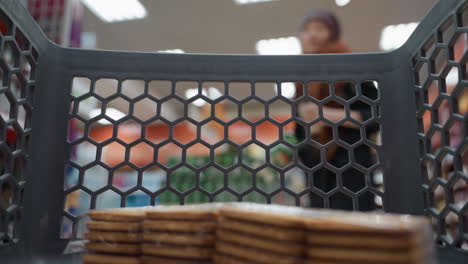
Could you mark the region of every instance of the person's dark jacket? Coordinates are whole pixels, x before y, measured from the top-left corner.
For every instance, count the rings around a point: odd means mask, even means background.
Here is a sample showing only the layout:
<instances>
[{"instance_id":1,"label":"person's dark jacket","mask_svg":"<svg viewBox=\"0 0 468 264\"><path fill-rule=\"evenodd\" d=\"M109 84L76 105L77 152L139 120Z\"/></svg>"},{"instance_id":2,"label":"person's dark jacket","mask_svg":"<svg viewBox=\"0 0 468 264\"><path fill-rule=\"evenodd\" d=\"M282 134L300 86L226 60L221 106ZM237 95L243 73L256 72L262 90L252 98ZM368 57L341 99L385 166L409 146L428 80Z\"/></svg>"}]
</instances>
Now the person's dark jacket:
<instances>
[{"instance_id":1,"label":"person's dark jacket","mask_svg":"<svg viewBox=\"0 0 468 264\"><path fill-rule=\"evenodd\" d=\"M337 176L334 172L323 168L315 170L308 174L307 182L326 193L336 188L337 184ZM306 143L299 148L299 158L304 165L309 168L316 168L322 162L320 152L315 146ZM345 171L342 175L343 185L347 188L354 192L358 191L366 185L364 174L355 169ZM374 164L374 157L369 148L358 143L358 146L354 146L354 159L353 163L357 163L367 168ZM361 139L361 133L360 129L341 126L338 129L339 135L335 135L335 141L338 137L343 141L350 144L357 142ZM342 193L338 193L330 197L330 208L348 210L353 210L352 198ZM327 157L328 163L340 168L349 162L350 157L347 150L342 147L337 147L334 151L331 156ZM362 120L366 120L373 119L372 106L360 100L350 103L350 110L359 111ZM372 210L375 208L374 195L368 192L359 197L359 210L364 211ZM378 100L378 91L372 82L368 81L361 84L362 95L372 100ZM368 139L379 130L379 126L377 122L372 122L364 129ZM312 207L323 207L324 203L322 198L311 192L310 199L310 203ZM301 125L296 125L295 134L299 141L303 141L306 135L305 128ZM352 91L353 88L348 85L343 88L344 98L350 98L356 95ZM379 105L374 105L374 111L377 111ZM353 102L352 98L349 102Z\"/></svg>"}]
</instances>

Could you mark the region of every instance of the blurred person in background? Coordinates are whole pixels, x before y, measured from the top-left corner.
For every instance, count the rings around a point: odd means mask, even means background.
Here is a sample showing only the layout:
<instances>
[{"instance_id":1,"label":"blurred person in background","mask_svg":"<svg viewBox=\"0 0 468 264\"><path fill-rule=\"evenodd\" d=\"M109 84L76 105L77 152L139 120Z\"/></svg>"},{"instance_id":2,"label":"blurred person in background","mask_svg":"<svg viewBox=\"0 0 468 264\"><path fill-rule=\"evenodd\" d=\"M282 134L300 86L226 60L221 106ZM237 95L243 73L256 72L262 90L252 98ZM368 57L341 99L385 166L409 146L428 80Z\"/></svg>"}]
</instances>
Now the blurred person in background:
<instances>
[{"instance_id":1,"label":"blurred person in background","mask_svg":"<svg viewBox=\"0 0 468 264\"><path fill-rule=\"evenodd\" d=\"M303 54L326 54L351 53L351 48L341 38L341 29L339 21L334 14L327 10L313 9L306 14L300 26L300 31L299 35ZM306 84L307 88L301 83L296 83L296 99L304 96L322 100L329 96L331 92L329 87L331 84L324 82L315 82ZM325 192L335 189L337 185L337 179L335 173L329 170L322 169L314 171L313 186ZM327 148L326 157L328 163L340 168L350 162L347 150L334 144ZM320 151L309 144L305 144L299 150L299 157L303 164L309 168L314 168L321 163ZM366 185L364 174L353 169L342 175L344 185L354 191ZM319 119L319 108L317 104L310 102L301 102L298 106L297 112L299 117L309 122ZM346 142L355 142L361 139L359 126L350 122L346 122L338 128L341 139ZM333 122L338 122L347 117L343 107L336 103L332 102L323 107L323 117ZM360 121L368 120L372 115L371 108L363 102L359 101L350 105L350 114L353 119ZM333 132L331 127L314 125L311 129L310 134L311 138L322 144L333 140ZM334 209L353 210L353 204L351 198L342 194L331 196L329 206ZM369 148L360 148L354 151L354 160L359 164L369 168L373 163L373 155ZM335 94L342 98L349 99L355 96L353 84L346 82L336 82L335 87ZM359 211L369 211L375 209L374 195L366 192L359 197ZM361 84L363 94L369 98L378 98L378 92L372 81ZM324 203L322 198L311 192L310 197L310 207L323 207ZM295 135L302 142L306 137L305 127L296 124ZM378 125L367 127L367 136L378 131ZM310 177L308 183L312 183ZM311 77L313 81L313 71Z\"/></svg>"}]
</instances>

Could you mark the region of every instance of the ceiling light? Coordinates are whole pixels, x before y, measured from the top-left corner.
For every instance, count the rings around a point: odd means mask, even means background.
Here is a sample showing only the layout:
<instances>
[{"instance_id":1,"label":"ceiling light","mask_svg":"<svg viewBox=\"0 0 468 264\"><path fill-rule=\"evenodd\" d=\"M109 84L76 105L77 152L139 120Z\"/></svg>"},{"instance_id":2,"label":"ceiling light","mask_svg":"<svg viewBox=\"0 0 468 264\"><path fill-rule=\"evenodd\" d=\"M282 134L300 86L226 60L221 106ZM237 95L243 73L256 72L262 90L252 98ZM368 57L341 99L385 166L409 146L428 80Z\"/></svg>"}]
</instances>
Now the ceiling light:
<instances>
[{"instance_id":1,"label":"ceiling light","mask_svg":"<svg viewBox=\"0 0 468 264\"><path fill-rule=\"evenodd\" d=\"M341 7L345 6L351 2L351 0L335 0L336 5L340 6Z\"/></svg>"},{"instance_id":2,"label":"ceiling light","mask_svg":"<svg viewBox=\"0 0 468 264\"><path fill-rule=\"evenodd\" d=\"M234 0L234 2L238 5L243 5L252 4L268 2L278 1L280 0Z\"/></svg>"},{"instance_id":3,"label":"ceiling light","mask_svg":"<svg viewBox=\"0 0 468 264\"><path fill-rule=\"evenodd\" d=\"M417 22L413 22L413 23L393 25L386 26L382 31L381 35L380 44L380 48L385 51L390 51L398 48L402 46L407 40L416 28L418 24Z\"/></svg>"},{"instance_id":4,"label":"ceiling light","mask_svg":"<svg viewBox=\"0 0 468 264\"><path fill-rule=\"evenodd\" d=\"M102 20L106 22L116 22L130 20L141 19L147 17L147 11L145 7L141 4L139 0L117 0L119 1L111 0L81 0L82 3L88 8L97 16Z\"/></svg>"},{"instance_id":5,"label":"ceiling light","mask_svg":"<svg viewBox=\"0 0 468 264\"><path fill-rule=\"evenodd\" d=\"M296 55L301 54L301 50L302 51L299 39L296 37L286 37L282 38L279 38L259 40L256 45L256 49L258 54L263 55Z\"/></svg>"},{"instance_id":6,"label":"ceiling light","mask_svg":"<svg viewBox=\"0 0 468 264\"><path fill-rule=\"evenodd\" d=\"M166 50L156 51L159 53L173 53L180 54L185 53L185 51L181 49L168 49L170 50Z\"/></svg>"}]
</instances>

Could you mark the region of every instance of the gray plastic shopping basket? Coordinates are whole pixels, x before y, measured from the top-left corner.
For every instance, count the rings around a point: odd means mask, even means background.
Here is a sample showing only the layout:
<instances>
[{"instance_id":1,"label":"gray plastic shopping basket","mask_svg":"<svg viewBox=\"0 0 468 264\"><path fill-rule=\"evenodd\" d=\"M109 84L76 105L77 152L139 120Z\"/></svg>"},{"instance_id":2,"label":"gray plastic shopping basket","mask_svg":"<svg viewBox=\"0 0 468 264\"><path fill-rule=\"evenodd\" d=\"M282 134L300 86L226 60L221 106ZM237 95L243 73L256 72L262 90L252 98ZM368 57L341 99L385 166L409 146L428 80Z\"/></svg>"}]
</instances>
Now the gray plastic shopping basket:
<instances>
[{"instance_id":1,"label":"gray plastic shopping basket","mask_svg":"<svg viewBox=\"0 0 468 264\"><path fill-rule=\"evenodd\" d=\"M163 193L172 192L182 204L193 193L204 196L210 202L227 193L236 200L242 200L253 192L269 203L275 202L274 196L283 193L300 205L301 198L312 193L328 207L333 196L346 197L358 211L360 196L368 194L381 198L385 212L430 216L435 229L435 238L441 263L466 263L468 258L468 203L455 198L456 186L467 184L468 118L460 99L467 93L467 73L468 51L458 59L453 48L458 40L467 41L468 23L468 5L465 0L441 0L422 21L405 45L390 53L288 56L168 54L71 49L58 46L47 39L26 10L15 0L0 0L0 99L7 114L0 117L0 255L59 255L69 238L62 238L60 228L65 220L74 228L71 237L75 239L80 217L64 209L65 197L78 190L89 197L89 208L94 209L99 195L112 191L118 198L121 206L126 206L127 197L138 190L148 196L149 204L155 204ZM312 180L301 190L291 188L285 179L290 169L301 169L305 175L312 175L319 170L328 170L336 176L337 187L325 192L315 187ZM214 121L224 127L225 137L217 142L207 142L200 134L190 143L175 139L172 128L180 122L191 122L199 133L204 125ZM341 105L348 117L337 123L327 121L323 115L317 120L303 120L296 116L296 105L304 101L315 102L320 108L330 102ZM168 144L182 152L179 164L169 166L156 158L145 166L133 164L129 158L133 147L143 143L157 155ZM292 142L285 137L284 128L292 122L306 128L325 121L334 133L330 142L317 142L311 138L300 142ZM306 84L314 81L328 82L330 95L321 101L306 94L295 100L282 96L282 83L293 82ZM87 128L100 119L106 119L113 128L113 136L98 142L86 132L79 138L68 138L69 123L71 119L80 121ZM113 171L126 165L139 173L136 187L123 191L112 185ZM149 190L142 185L143 172L154 165L167 172L167 184L157 190ZM83 174L93 166L100 166L108 171L109 183L97 190L83 185ZM265 163L253 168L243 163L242 150L252 143L263 150L266 154ZM130 120L142 127L142 136L133 142L126 142L118 138L118 125ZM125 151L125 159L113 167L102 161L101 155L108 144L120 144ZM171 174L182 167L191 170L195 178L191 187L183 190L171 186ZM208 190L199 184L206 168L216 168L224 178L224 184L216 190ZM280 179L277 189L266 191L256 185L257 173L266 168L271 169ZM241 191L232 189L228 182L229 173L240 167L252 178L251 184ZM147 139L144 128L156 121L167 124L169 130L167 139L157 142ZM129 106L128 115L115 121L105 114L107 104L114 99L126 101ZM237 122L242 122L252 128L249 139L244 142L231 142L228 127ZM311 168L300 162L298 150L305 146L321 151L322 161ZM84 143L94 146L96 154L85 164L75 161L70 153L75 146ZM194 165L187 160L187 150L196 145L209 149L211 158L204 164ZM361 139L351 142L341 140L338 127L349 121L361 128ZM266 122L278 129L278 138L273 142L264 143L256 137L256 126ZM214 154L223 144L238 152L236 163L226 166L218 164ZM102 113L91 118L80 116L79 103L90 98L100 102ZM331 145L348 151L348 163L337 165L328 163L326 154ZM188 99L176 93L179 81L193 81L200 86L198 96ZM133 107L142 99L154 102L155 114L143 120L133 113ZM119 86L113 94L102 96L93 87L100 78L114 79ZM270 153L278 145L292 152L291 164L281 165L273 163ZM349 190L344 179L347 170L354 170L362 174L364 184L360 190ZM211 112L205 119L192 117L188 107L196 100L205 100ZM228 100L238 111L238 115L230 120L218 118L216 105ZM371 109L372 116L362 122L351 118L349 109L357 102ZM122 89L122 83L129 79L143 81L145 85L139 96L128 96ZM223 93L217 98L210 98L201 92L203 82L221 82ZM377 155L373 164L360 164L353 153L360 148L371 149ZM252 120L243 115L243 106L253 102L265 109L260 119ZM269 115L278 102L291 108L289 120L276 120ZM353 98L342 98L335 90L335 82L349 82L356 93ZM87 78L90 90L82 94L71 94L74 77ZM160 106L170 102L180 104L183 115L166 117ZM278 91L267 98L257 93L259 85L266 82L274 84ZM381 144L366 134L366 127L378 125L381 130ZM64 185L65 172L70 168L78 172L78 180L72 185ZM244 82L246 98L236 98L232 82ZM374 171L383 171L383 189L376 188L371 179ZM153 84L164 83L170 86L165 96L155 96ZM371 82L379 95L369 98L363 84ZM454 69L458 85L449 89L446 80ZM452 167L448 176L443 171L443 164L450 158ZM443 207L435 205L435 192L442 193ZM455 232L447 232L448 217L455 221ZM450 135L455 128L461 135L455 143ZM435 136L440 140L437 151L433 145ZM428 92L436 87L436 98ZM441 117L442 111L449 111L446 118Z\"/></svg>"}]
</instances>

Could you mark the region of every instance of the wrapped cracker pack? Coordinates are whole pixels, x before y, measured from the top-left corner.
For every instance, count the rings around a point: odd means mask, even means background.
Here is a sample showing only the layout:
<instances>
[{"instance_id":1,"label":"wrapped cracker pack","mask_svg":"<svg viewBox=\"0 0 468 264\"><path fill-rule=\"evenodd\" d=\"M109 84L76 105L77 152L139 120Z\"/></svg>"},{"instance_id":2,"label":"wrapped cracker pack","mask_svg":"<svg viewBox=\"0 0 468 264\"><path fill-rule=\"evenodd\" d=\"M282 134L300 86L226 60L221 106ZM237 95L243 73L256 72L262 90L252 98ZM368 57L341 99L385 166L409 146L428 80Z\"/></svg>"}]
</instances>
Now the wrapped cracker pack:
<instances>
[{"instance_id":1,"label":"wrapped cracker pack","mask_svg":"<svg viewBox=\"0 0 468 264\"><path fill-rule=\"evenodd\" d=\"M193 263L207 264L212 263L213 258L219 209L223 204L199 204L201 205L171 206L158 207L147 210L146 219L143 223L143 238L142 251L143 255L141 260L143 264L163 263L170 264L195 264Z\"/></svg>"},{"instance_id":2,"label":"wrapped cracker pack","mask_svg":"<svg viewBox=\"0 0 468 264\"><path fill-rule=\"evenodd\" d=\"M86 225L88 232L85 233L85 237L88 241L85 246L88 252L83 257L83 263L88 264L107 264L111 263L118 264L140 264L142 233L142 224L146 216L147 207L140 207L138 208L124 208L92 211L87 214L91 220Z\"/></svg>"},{"instance_id":3,"label":"wrapped cracker pack","mask_svg":"<svg viewBox=\"0 0 468 264\"><path fill-rule=\"evenodd\" d=\"M160 263L169 264L248 264L332 264L345 263L349 264L366 263L419 264L431 264L435 262L430 223L424 218L420 217L370 213L347 212L321 209L307 209L296 207L247 203L215 203L207 204L180 206L162 206L94 211L89 213L91 221L87 223L88 231L85 236L89 241L86 245L88 252L83 258L83 262L87 264L127 263L156 264Z\"/></svg>"}]
</instances>

